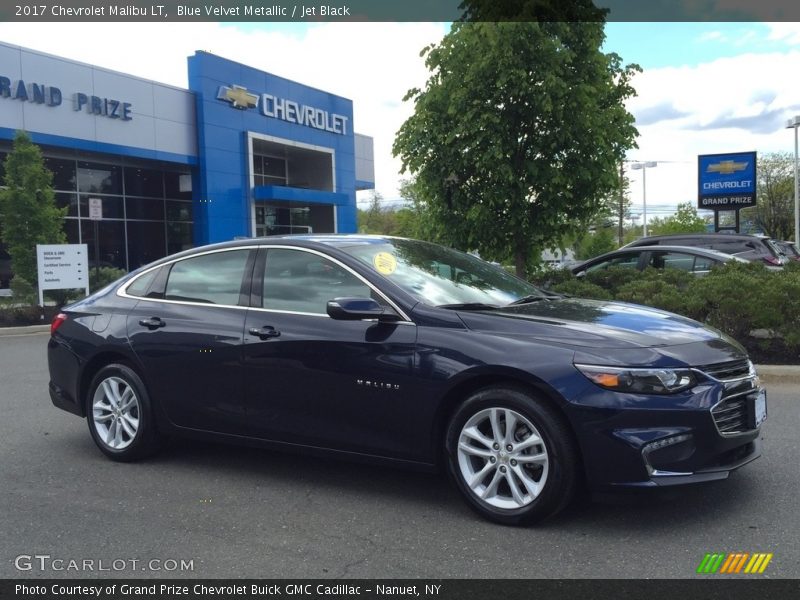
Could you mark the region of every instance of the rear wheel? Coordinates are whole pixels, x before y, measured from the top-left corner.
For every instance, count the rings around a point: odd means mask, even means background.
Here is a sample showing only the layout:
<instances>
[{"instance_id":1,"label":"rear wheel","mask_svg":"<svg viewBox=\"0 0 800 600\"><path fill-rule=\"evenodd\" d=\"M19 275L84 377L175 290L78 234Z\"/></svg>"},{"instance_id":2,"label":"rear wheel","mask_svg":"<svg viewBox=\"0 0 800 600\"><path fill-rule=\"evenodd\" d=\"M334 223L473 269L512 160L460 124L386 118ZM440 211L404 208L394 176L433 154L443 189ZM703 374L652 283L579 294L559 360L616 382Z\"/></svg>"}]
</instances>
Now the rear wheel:
<instances>
[{"instance_id":1,"label":"rear wheel","mask_svg":"<svg viewBox=\"0 0 800 600\"><path fill-rule=\"evenodd\" d=\"M521 389L508 387L491 387L476 392L456 411L449 425L446 444L449 470L463 496L471 507L486 518L504 524L529 524L553 515L567 505L575 490L578 474L578 455L568 428L563 419L551 406Z\"/></svg>"},{"instance_id":2,"label":"rear wheel","mask_svg":"<svg viewBox=\"0 0 800 600\"><path fill-rule=\"evenodd\" d=\"M160 441L155 426L152 407L143 382L134 370L124 364L110 364L101 369L95 376L89 388L86 399L87 419L92 438L103 453L110 458L117 461L133 461L152 454L160 447Z\"/></svg>"}]
</instances>

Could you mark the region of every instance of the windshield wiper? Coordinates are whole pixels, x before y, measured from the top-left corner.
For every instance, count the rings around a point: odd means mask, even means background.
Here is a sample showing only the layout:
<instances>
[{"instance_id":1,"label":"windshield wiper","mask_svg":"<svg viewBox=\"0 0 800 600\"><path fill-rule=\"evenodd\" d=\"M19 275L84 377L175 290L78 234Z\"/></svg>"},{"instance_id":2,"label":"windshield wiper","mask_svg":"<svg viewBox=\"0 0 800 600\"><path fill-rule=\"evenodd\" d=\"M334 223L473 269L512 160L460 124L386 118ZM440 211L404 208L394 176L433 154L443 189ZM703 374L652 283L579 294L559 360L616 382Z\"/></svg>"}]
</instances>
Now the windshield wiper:
<instances>
[{"instance_id":1,"label":"windshield wiper","mask_svg":"<svg viewBox=\"0 0 800 600\"><path fill-rule=\"evenodd\" d=\"M437 305L437 308L441 308L463 310L495 310L499 308L499 307L495 305L475 302L469 303L463 303L449 304Z\"/></svg>"},{"instance_id":2,"label":"windshield wiper","mask_svg":"<svg viewBox=\"0 0 800 600\"><path fill-rule=\"evenodd\" d=\"M549 300L553 297L544 295L537 294L535 295L528 295L518 299L508 304L507 306L511 306L531 303L544 300Z\"/></svg>"}]
</instances>

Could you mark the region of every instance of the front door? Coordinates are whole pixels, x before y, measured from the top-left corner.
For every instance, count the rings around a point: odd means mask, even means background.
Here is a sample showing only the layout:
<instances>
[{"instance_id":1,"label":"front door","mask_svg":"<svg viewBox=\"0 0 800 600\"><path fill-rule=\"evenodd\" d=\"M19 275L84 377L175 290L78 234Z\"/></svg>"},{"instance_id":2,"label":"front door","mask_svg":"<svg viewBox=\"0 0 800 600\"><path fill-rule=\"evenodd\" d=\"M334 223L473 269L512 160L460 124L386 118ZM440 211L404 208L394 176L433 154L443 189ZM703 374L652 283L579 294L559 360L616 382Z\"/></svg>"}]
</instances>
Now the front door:
<instances>
[{"instance_id":1,"label":"front door","mask_svg":"<svg viewBox=\"0 0 800 600\"><path fill-rule=\"evenodd\" d=\"M388 324L373 321L343 321L331 319L326 312L327 301L340 297L371 297L386 304L385 299L345 266L316 252L302 249L273 247L265 250L256 265L254 298L257 306L248 311L245 327L246 408L254 430L259 437L312 446L406 458L410 456L404 431L409 426L405 394L411 389L417 326L408 321Z\"/></svg>"}]
</instances>

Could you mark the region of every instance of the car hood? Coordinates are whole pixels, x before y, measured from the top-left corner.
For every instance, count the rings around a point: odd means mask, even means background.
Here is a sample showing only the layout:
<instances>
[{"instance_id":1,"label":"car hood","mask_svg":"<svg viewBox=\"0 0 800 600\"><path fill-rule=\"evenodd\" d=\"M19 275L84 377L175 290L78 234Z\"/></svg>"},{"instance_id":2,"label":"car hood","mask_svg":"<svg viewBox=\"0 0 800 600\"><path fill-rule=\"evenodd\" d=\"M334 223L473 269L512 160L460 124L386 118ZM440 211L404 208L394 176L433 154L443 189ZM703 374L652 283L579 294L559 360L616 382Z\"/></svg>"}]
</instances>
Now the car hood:
<instances>
[{"instance_id":1,"label":"car hood","mask_svg":"<svg viewBox=\"0 0 800 600\"><path fill-rule=\"evenodd\" d=\"M737 350L743 351L737 343L723 333L690 319L665 311L627 303L570 298L555 298L488 311L459 311L459 315L467 327L474 330L532 337L543 341L588 348L642 348L665 347L700 342L733 346Z\"/></svg>"}]
</instances>

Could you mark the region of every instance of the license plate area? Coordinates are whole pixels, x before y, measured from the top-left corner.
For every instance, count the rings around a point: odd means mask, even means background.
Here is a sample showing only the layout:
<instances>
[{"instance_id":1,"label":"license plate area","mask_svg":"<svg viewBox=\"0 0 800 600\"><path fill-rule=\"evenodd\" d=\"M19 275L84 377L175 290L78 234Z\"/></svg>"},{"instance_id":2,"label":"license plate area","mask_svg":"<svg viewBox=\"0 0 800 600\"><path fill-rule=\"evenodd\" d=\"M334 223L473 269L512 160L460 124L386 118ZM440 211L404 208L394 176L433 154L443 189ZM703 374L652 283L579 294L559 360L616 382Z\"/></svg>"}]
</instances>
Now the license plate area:
<instances>
[{"instance_id":1,"label":"license plate area","mask_svg":"<svg viewBox=\"0 0 800 600\"><path fill-rule=\"evenodd\" d=\"M748 411L750 428L754 429L760 426L767 418L767 406L766 389L760 389L757 393L751 394L748 398Z\"/></svg>"}]
</instances>

